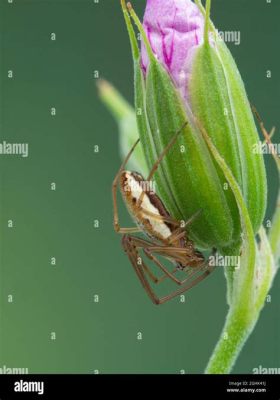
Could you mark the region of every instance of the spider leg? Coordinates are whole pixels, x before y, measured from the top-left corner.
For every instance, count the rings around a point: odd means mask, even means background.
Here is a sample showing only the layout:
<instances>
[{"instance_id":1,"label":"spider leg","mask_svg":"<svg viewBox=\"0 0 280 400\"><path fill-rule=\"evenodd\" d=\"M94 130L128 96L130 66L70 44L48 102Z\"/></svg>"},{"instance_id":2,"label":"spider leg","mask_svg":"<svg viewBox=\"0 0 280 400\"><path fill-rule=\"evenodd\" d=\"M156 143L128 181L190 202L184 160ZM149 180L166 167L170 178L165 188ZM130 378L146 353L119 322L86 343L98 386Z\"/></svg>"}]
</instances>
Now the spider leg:
<instances>
[{"instance_id":1,"label":"spider leg","mask_svg":"<svg viewBox=\"0 0 280 400\"><path fill-rule=\"evenodd\" d=\"M179 247L156 244L150 241L143 239L139 237L133 237L133 241L136 247L141 248L147 248L152 252L154 252L162 254L163 256L170 257L179 263L186 261L186 256L191 256L191 254L187 249L183 247Z\"/></svg>"},{"instance_id":2,"label":"spider leg","mask_svg":"<svg viewBox=\"0 0 280 400\"><path fill-rule=\"evenodd\" d=\"M153 253L154 252L162 256L171 262L175 262L175 264L181 263L182 264L187 264L185 250L184 248L169 247L163 246L154 246L153 243L136 237L133 237L131 240L135 246L139 249L143 249L145 255L159 267L164 273L163 277L158 279L160 282L167 277L168 277L176 283L182 285L192 278L197 274L203 272L207 269L211 269L209 265L207 260L197 266L191 266L186 270L187 277L181 280L176 278L174 274L179 271L177 267L171 272L161 263ZM189 262L193 261L193 259L190 255ZM182 257L182 250L184 253ZM176 253L179 252L179 254Z\"/></svg>"},{"instance_id":3,"label":"spider leg","mask_svg":"<svg viewBox=\"0 0 280 400\"><path fill-rule=\"evenodd\" d=\"M162 245L153 242L139 237L133 236L131 236L136 247L141 248L147 248L152 251L156 251L160 252L166 250L170 255L173 250L179 254L186 254L186 249L182 247L177 247Z\"/></svg>"},{"instance_id":4,"label":"spider leg","mask_svg":"<svg viewBox=\"0 0 280 400\"><path fill-rule=\"evenodd\" d=\"M181 280L180 285L184 285L187 281L190 281L190 279L194 279L197 274L199 276L200 273L204 273L208 271L212 272L214 268L213 269L209 266L207 261L204 262L206 263L204 263L198 267L189 269L188 274L187 272L187 277Z\"/></svg>"},{"instance_id":5,"label":"spider leg","mask_svg":"<svg viewBox=\"0 0 280 400\"><path fill-rule=\"evenodd\" d=\"M148 289L148 294L151 290L152 291L154 296L153 299L156 305L157 304L163 304L177 296L189 290L208 277L212 271L213 271L214 267L208 267L203 273L192 280L190 280L190 276L189 276L179 283L181 287L166 296L161 297L157 297L153 291L152 290L150 285L148 281L146 279L146 283L148 286L148 288L146 286L146 290Z\"/></svg>"},{"instance_id":6,"label":"spider leg","mask_svg":"<svg viewBox=\"0 0 280 400\"><path fill-rule=\"evenodd\" d=\"M182 287L168 295L163 297L159 299L159 304L162 304L183 293L189 290L207 277L208 277L211 272L213 271L214 267L209 267L204 273L193 280L187 285L182 286Z\"/></svg>"},{"instance_id":7,"label":"spider leg","mask_svg":"<svg viewBox=\"0 0 280 400\"><path fill-rule=\"evenodd\" d=\"M162 277L157 277L145 263L142 264L143 268L147 274L153 282L153 283L157 284L164 280L166 277L166 275L160 276ZM151 259L149 254L147 252L146 254L146 249L143 249L143 250L147 257ZM142 258L141 259L142 261Z\"/></svg>"},{"instance_id":8,"label":"spider leg","mask_svg":"<svg viewBox=\"0 0 280 400\"><path fill-rule=\"evenodd\" d=\"M203 265L197 268L193 268L186 278L182 280L177 279L173 274L176 271L169 272L151 252L149 248L150 242L142 240L145 242L146 246L139 246L138 238L132 236L124 235L123 240L123 246L140 281L149 296L155 304L161 304L190 289L208 276L213 271L214 267L210 267L207 262ZM139 249L142 249L145 255L157 265L165 274L161 278L157 278L152 274L156 280L153 280L156 284L168 277L173 281L182 287L166 296L159 298L153 290L146 276L146 273L151 279L151 272L143 259L139 255ZM191 280L193 276L201 271L203 273ZM139 257L141 261L139 264Z\"/></svg>"},{"instance_id":9,"label":"spider leg","mask_svg":"<svg viewBox=\"0 0 280 400\"><path fill-rule=\"evenodd\" d=\"M186 226L190 225L200 214L202 210L199 210L184 223L184 227L181 227L181 221L178 221L174 219L171 217L167 217L159 215L142 208L141 211L141 213L145 214L151 217L151 219L164 222L168 222L174 226L176 227L177 225L179 231L185 232L185 230ZM178 231L176 230L173 234Z\"/></svg>"},{"instance_id":10,"label":"spider leg","mask_svg":"<svg viewBox=\"0 0 280 400\"><path fill-rule=\"evenodd\" d=\"M177 264L185 264L186 262L186 257L188 257L189 255L190 262L193 261L191 254L192 253L188 254L188 250L186 248L180 247L169 246L159 245L147 240L137 237L131 236L131 240L133 240L133 244L139 249L148 249L150 253L156 253L176 263Z\"/></svg>"},{"instance_id":11,"label":"spider leg","mask_svg":"<svg viewBox=\"0 0 280 400\"><path fill-rule=\"evenodd\" d=\"M259 123L261 131L265 139L265 142L268 144L272 144L272 142L271 140L273 136L275 131L275 127L274 126L269 134L268 131L267 131L261 118L259 113L254 105L251 105L252 110L256 117ZM278 156L276 151L273 151L272 154L277 164L279 165L280 161L279 160L279 156Z\"/></svg>"},{"instance_id":12,"label":"spider leg","mask_svg":"<svg viewBox=\"0 0 280 400\"><path fill-rule=\"evenodd\" d=\"M169 238L169 243L171 244L178 241L186 236L186 231L182 228L178 228L177 230L173 232L170 239Z\"/></svg>"},{"instance_id":13,"label":"spider leg","mask_svg":"<svg viewBox=\"0 0 280 400\"><path fill-rule=\"evenodd\" d=\"M180 222L176 220L171 217L168 217L156 214L147 210L142 208L140 212L151 217L151 219L164 222L168 222L173 225L175 226L179 226L180 224Z\"/></svg>"},{"instance_id":14,"label":"spider leg","mask_svg":"<svg viewBox=\"0 0 280 400\"><path fill-rule=\"evenodd\" d=\"M113 181L112 188L113 205L114 223L113 223L115 231L119 233L134 233L141 232L141 229L137 227L127 228L121 228L119 224L119 219L117 201L117 191L119 183L119 179L122 172L129 159L138 143L139 143L139 139L138 139L133 146L125 159L121 165L121 166Z\"/></svg>"},{"instance_id":15,"label":"spider leg","mask_svg":"<svg viewBox=\"0 0 280 400\"><path fill-rule=\"evenodd\" d=\"M149 249L145 248L143 248L143 251L149 259L155 263L164 273L165 274L161 279L162 282L163 278L164 277L168 277L172 280L179 285L182 282L174 276L172 272L171 272L153 255Z\"/></svg>"},{"instance_id":16,"label":"spider leg","mask_svg":"<svg viewBox=\"0 0 280 400\"><path fill-rule=\"evenodd\" d=\"M160 279L160 282L167 277L168 277L178 285L182 285L188 281L196 275L202 272L203 272L203 270L208 268L208 262L206 261L202 264L196 267L191 267L186 271L185 271L187 275L184 279L179 279L174 275L177 271L178 273L178 268L176 266L176 269L170 272L157 258L149 249L145 248L143 248L143 250L147 257L151 260L163 271L165 275ZM168 257L165 256L167 255L160 253L157 254L161 255L170 261L173 261Z\"/></svg>"},{"instance_id":17,"label":"spider leg","mask_svg":"<svg viewBox=\"0 0 280 400\"><path fill-rule=\"evenodd\" d=\"M130 236L130 238L129 242L134 244L135 247L137 252L137 249L143 249L143 250L147 257L153 261L154 261L153 257L150 253L145 247L151 245L152 243L148 241L142 240L138 238ZM167 278L167 277L166 273L160 277L157 277L145 263L142 264L143 268L150 278L155 284L160 284L163 280ZM142 245L140 246L135 243L139 243L138 239L141 241ZM127 239L125 238L123 242L124 243L125 241L125 247ZM177 267L173 272L173 273L177 271Z\"/></svg>"},{"instance_id":18,"label":"spider leg","mask_svg":"<svg viewBox=\"0 0 280 400\"><path fill-rule=\"evenodd\" d=\"M254 105L251 105L251 108L257 119L264 137L266 141L266 142L270 142L271 139L275 132L275 128L274 126L269 134L268 131L266 129L259 113Z\"/></svg>"},{"instance_id":19,"label":"spider leg","mask_svg":"<svg viewBox=\"0 0 280 400\"><path fill-rule=\"evenodd\" d=\"M138 257L138 251L131 243L132 236L124 235L123 237L122 244L125 251L128 256L133 267L143 287L153 303L157 305L160 304L160 300L151 287L147 279L144 271L142 265L137 263Z\"/></svg>"}]
</instances>

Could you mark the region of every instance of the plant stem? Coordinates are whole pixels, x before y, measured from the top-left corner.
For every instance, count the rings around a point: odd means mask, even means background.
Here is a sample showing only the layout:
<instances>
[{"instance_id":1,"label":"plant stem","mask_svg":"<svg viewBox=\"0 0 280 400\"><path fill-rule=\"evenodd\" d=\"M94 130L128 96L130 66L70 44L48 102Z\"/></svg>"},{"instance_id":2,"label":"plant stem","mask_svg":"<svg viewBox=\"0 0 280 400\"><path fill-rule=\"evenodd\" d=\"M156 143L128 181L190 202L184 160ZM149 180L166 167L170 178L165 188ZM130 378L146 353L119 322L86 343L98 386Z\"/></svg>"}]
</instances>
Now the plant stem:
<instances>
[{"instance_id":1,"label":"plant stem","mask_svg":"<svg viewBox=\"0 0 280 400\"><path fill-rule=\"evenodd\" d=\"M252 324L247 314L243 315L243 307L231 307L230 311L227 317L225 325L220 339L213 353L205 372L208 374L225 374L230 372L234 364L246 341L253 329L255 324Z\"/></svg>"},{"instance_id":2,"label":"plant stem","mask_svg":"<svg viewBox=\"0 0 280 400\"><path fill-rule=\"evenodd\" d=\"M257 265L255 237L249 215L241 190L232 173L225 161L221 156L203 127L201 125L201 130L206 142L216 161L220 167L231 188L236 200L239 209L243 233L243 238L241 262L240 268L235 273L231 296L231 304L222 334L206 369L206 373L211 374L220 374L229 373L234 365L237 358L247 339L253 330L265 301L265 298L275 275L274 262L270 246L263 228L260 232L261 246L259 251L261 251L260 257L264 265L261 265L259 276L256 273Z\"/></svg>"},{"instance_id":3,"label":"plant stem","mask_svg":"<svg viewBox=\"0 0 280 400\"><path fill-rule=\"evenodd\" d=\"M274 256L276 269L280 268L279 267L280 257L280 190L279 193L276 208L272 223L272 226L270 230L269 237L270 243L272 250Z\"/></svg>"}]
</instances>

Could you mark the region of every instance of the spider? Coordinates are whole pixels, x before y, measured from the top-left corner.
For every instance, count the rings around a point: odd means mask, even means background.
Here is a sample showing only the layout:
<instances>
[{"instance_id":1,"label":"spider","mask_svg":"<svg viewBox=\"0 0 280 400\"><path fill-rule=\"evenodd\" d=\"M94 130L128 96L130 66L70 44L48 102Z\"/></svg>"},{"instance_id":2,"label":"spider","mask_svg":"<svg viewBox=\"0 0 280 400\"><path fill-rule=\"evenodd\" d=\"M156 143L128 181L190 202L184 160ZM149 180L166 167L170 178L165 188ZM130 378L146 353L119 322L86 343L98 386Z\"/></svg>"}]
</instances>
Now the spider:
<instances>
[{"instance_id":1,"label":"spider","mask_svg":"<svg viewBox=\"0 0 280 400\"><path fill-rule=\"evenodd\" d=\"M191 288L207 277L214 269L205 259L202 253L196 250L192 241L188 239L186 228L198 215L200 211L195 214L182 226L182 222L172 218L160 198L146 183L150 183L162 160L175 143L180 133L187 124L187 121L181 129L177 131L172 139L162 152L153 166L146 181L141 174L125 170L126 165L133 152L140 140L138 139L126 157L113 181L112 187L114 220L114 228L116 232L122 234L122 246L146 292L154 304L162 304L183 293ZM136 227L126 228L120 228L117 203L117 196L118 186L128 210L137 225ZM164 297L158 297L150 283L158 284L168 278L180 287ZM161 276L157 277L147 264L141 255L146 256L161 272ZM173 270L168 269L159 259L159 255L173 264ZM186 273L185 279L179 279L176 275L180 270ZM132 235L136 233L145 233L149 240Z\"/></svg>"}]
</instances>

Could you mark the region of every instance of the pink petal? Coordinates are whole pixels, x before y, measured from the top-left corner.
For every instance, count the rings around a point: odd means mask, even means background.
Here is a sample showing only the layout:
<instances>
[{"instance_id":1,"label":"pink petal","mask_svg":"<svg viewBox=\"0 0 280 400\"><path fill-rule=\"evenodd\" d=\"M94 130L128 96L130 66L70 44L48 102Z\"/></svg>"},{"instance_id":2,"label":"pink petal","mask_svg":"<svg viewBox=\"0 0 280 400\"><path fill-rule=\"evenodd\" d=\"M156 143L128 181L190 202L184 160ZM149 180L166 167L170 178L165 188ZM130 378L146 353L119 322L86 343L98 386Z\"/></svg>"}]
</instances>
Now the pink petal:
<instances>
[{"instance_id":1,"label":"pink petal","mask_svg":"<svg viewBox=\"0 0 280 400\"><path fill-rule=\"evenodd\" d=\"M153 51L169 72L184 98L187 99L187 88L188 78L191 71L191 61L193 57L194 51L203 41L204 18L196 5L190 0L147 0L147 3L145 12L143 25L151 44ZM142 61L143 69L146 70L149 62L145 47L142 42Z\"/></svg>"}]
</instances>

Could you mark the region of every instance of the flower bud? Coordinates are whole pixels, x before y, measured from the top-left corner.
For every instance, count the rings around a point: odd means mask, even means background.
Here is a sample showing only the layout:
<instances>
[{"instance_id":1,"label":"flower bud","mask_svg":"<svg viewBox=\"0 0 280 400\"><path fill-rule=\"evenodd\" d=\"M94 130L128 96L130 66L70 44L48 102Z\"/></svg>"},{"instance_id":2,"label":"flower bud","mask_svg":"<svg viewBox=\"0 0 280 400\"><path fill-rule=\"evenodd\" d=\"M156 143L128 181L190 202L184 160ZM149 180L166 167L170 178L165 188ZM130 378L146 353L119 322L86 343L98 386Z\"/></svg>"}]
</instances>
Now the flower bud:
<instances>
[{"instance_id":1,"label":"flower bud","mask_svg":"<svg viewBox=\"0 0 280 400\"><path fill-rule=\"evenodd\" d=\"M139 21L130 5L130 14L142 35L141 54L136 47L136 42L126 8L123 4L133 51L135 70L135 97L139 132L147 163L150 168L184 122L188 122L173 149L166 155L156 176L158 191L171 215L178 219L187 220L199 210L203 210L188 229L189 235L199 247L207 249L215 247L222 251L239 248L241 240L241 227L239 213L235 198L222 172L210 153L202 133L204 129L231 170L242 191L249 213L254 231L258 230L263 220L266 207L267 184L263 158L261 154L254 154L252 150L258 141L258 134L243 83L234 60L226 46L216 34L210 21L210 0L205 13L190 0L148 0L143 25Z\"/></svg>"}]
</instances>

